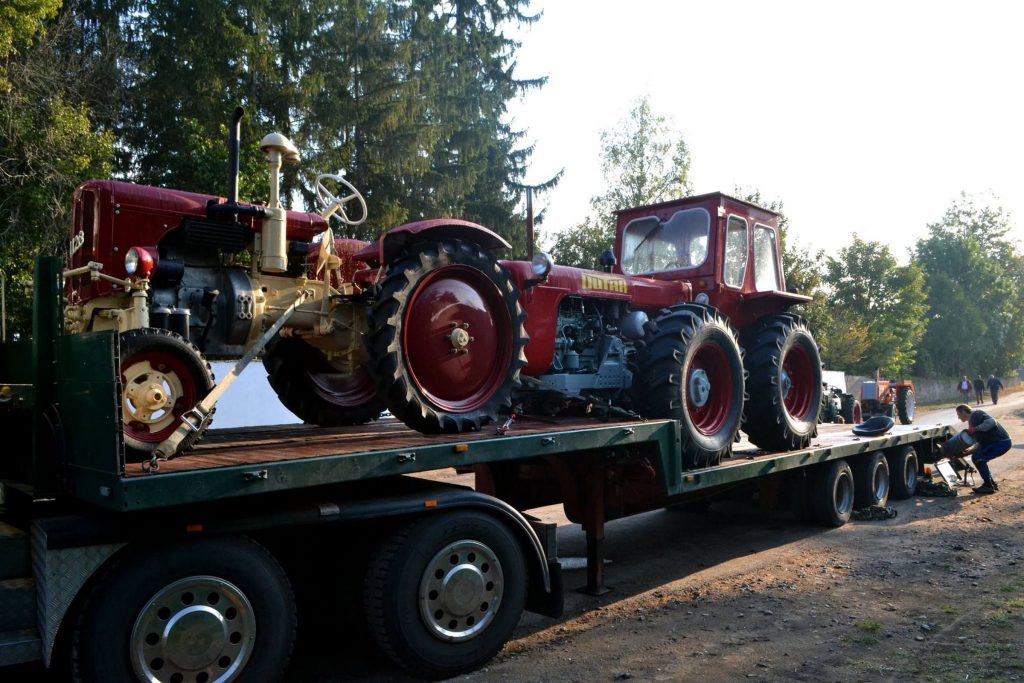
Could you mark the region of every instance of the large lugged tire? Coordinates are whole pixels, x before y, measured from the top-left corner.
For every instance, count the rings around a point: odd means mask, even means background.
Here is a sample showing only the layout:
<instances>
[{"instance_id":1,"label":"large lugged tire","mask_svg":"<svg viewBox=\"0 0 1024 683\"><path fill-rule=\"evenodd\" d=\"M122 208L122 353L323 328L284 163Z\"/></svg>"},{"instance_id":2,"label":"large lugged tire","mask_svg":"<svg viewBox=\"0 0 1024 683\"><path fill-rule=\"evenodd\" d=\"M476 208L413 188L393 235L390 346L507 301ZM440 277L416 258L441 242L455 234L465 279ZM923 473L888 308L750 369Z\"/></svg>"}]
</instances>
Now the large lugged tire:
<instances>
[{"instance_id":1,"label":"large lugged tire","mask_svg":"<svg viewBox=\"0 0 1024 683\"><path fill-rule=\"evenodd\" d=\"M812 512L815 522L823 526L838 527L849 521L854 506L855 490L852 470L842 458L819 465L812 480L812 487L809 492Z\"/></svg>"},{"instance_id":2,"label":"large lugged tire","mask_svg":"<svg viewBox=\"0 0 1024 683\"><path fill-rule=\"evenodd\" d=\"M841 414L844 420L848 424L860 424L862 421L862 410L860 402L851 395L845 394L842 399Z\"/></svg>"},{"instance_id":3,"label":"large lugged tire","mask_svg":"<svg viewBox=\"0 0 1024 683\"><path fill-rule=\"evenodd\" d=\"M496 418L499 410L511 406L511 393L518 384L519 372L526 363L524 348L528 339L525 329L525 315L518 299L519 293L508 274L493 257L471 242L452 239L434 243L420 243L390 266L371 314L368 350L379 394L393 414L411 427L425 433L450 433L476 430Z\"/></svg>"},{"instance_id":4,"label":"large lugged tire","mask_svg":"<svg viewBox=\"0 0 1024 683\"><path fill-rule=\"evenodd\" d=\"M213 389L214 376L209 365L197 347L174 332L156 328L143 328L125 332L120 335L120 371L122 386L122 415L124 444L130 455L150 453L177 429L182 414L191 409ZM201 433L190 437L189 444L193 443L201 437ZM209 420L202 430L208 427Z\"/></svg>"},{"instance_id":5,"label":"large lugged tire","mask_svg":"<svg viewBox=\"0 0 1024 683\"><path fill-rule=\"evenodd\" d=\"M204 539L193 542L149 547L130 552L103 572L91 589L75 624L71 653L73 680L87 683L122 681L214 681L259 682L280 680L290 656L296 628L294 599L289 582L275 559L264 548L244 539Z\"/></svg>"},{"instance_id":6,"label":"large lugged tire","mask_svg":"<svg viewBox=\"0 0 1024 683\"><path fill-rule=\"evenodd\" d=\"M764 318L743 334L742 343L746 353L745 365L748 375L748 399L745 406L744 428L752 443L765 450L787 450L807 447L816 432L817 418L821 403L822 373L819 350L804 320L791 314Z\"/></svg>"},{"instance_id":7,"label":"large lugged tire","mask_svg":"<svg viewBox=\"0 0 1024 683\"><path fill-rule=\"evenodd\" d=\"M916 397L914 391L909 387L899 387L897 392L896 407L897 416L901 424L906 425L913 423L916 412Z\"/></svg>"},{"instance_id":8,"label":"large lugged tire","mask_svg":"<svg viewBox=\"0 0 1024 683\"><path fill-rule=\"evenodd\" d=\"M665 310L654 322L640 353L638 375L634 380L634 402L644 417L676 419L680 424L682 453L692 458L691 466L700 467L714 465L729 454L741 422L744 397L744 379L742 355L730 325L716 310L696 304L683 304Z\"/></svg>"},{"instance_id":9,"label":"large lugged tire","mask_svg":"<svg viewBox=\"0 0 1024 683\"><path fill-rule=\"evenodd\" d=\"M526 567L519 544L508 529L492 517L479 512L461 511L428 515L397 532L377 549L369 563L364 592L365 610L374 639L391 659L416 676L433 679L448 678L476 669L494 656L509 638L524 608L527 578Z\"/></svg>"},{"instance_id":10,"label":"large lugged tire","mask_svg":"<svg viewBox=\"0 0 1024 683\"><path fill-rule=\"evenodd\" d=\"M379 417L384 408L377 396L377 389L366 366L358 367L353 373L341 372L330 364L323 353L300 339L275 337L268 345L264 357L264 366L268 374L268 381L285 407L306 423L328 427L364 424Z\"/></svg>"}]
</instances>

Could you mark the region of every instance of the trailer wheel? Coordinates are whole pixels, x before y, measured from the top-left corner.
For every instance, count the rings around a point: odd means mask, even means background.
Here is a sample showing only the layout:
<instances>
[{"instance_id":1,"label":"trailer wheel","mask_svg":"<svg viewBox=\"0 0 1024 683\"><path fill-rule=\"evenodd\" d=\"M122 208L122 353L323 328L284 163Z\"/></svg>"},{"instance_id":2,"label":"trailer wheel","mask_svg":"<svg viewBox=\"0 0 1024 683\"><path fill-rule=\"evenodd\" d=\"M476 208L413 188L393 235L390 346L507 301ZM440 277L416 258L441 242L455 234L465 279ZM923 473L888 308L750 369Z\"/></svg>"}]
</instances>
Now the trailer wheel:
<instances>
[{"instance_id":1,"label":"trailer wheel","mask_svg":"<svg viewBox=\"0 0 1024 683\"><path fill-rule=\"evenodd\" d=\"M918 476L918 459L915 449L908 444L886 454L891 475L891 496L895 499L901 500L913 497L916 491Z\"/></svg>"},{"instance_id":2,"label":"trailer wheel","mask_svg":"<svg viewBox=\"0 0 1024 683\"><path fill-rule=\"evenodd\" d=\"M680 425L682 453L692 456L694 467L713 466L729 454L741 423L744 397L744 376L742 355L734 334L726 319L713 309L695 304L673 306L658 317L646 339L640 356L638 380L634 381L634 402L645 417L676 419Z\"/></svg>"},{"instance_id":3,"label":"trailer wheel","mask_svg":"<svg viewBox=\"0 0 1024 683\"><path fill-rule=\"evenodd\" d=\"M120 334L120 371L122 387L122 412L124 445L131 452L145 454L151 452L177 429L182 415L193 407L213 389L214 377L210 366L197 347L174 332L157 328L140 328ZM192 444L201 437L201 433L190 437Z\"/></svg>"},{"instance_id":4,"label":"trailer wheel","mask_svg":"<svg viewBox=\"0 0 1024 683\"><path fill-rule=\"evenodd\" d=\"M899 387L896 402L896 410L900 424L907 425L913 423L916 411L916 397L914 391L909 387Z\"/></svg>"},{"instance_id":5,"label":"trailer wheel","mask_svg":"<svg viewBox=\"0 0 1024 683\"><path fill-rule=\"evenodd\" d=\"M306 423L329 427L364 424L378 418L383 410L383 405L377 397L376 388L365 364L357 365L352 372L343 372L332 366L321 351L301 340L276 337L268 344L264 358L264 366L268 373L268 381L283 405Z\"/></svg>"},{"instance_id":6,"label":"trailer wheel","mask_svg":"<svg viewBox=\"0 0 1024 683\"><path fill-rule=\"evenodd\" d=\"M368 350L379 394L393 414L414 429L427 433L452 433L476 430L495 419L500 408L511 406L511 392L518 384L519 371L526 363L524 348L528 339L518 291L506 270L489 254L470 242L452 239L431 243L419 243L400 259L390 265L379 296L371 311Z\"/></svg>"},{"instance_id":7,"label":"trailer wheel","mask_svg":"<svg viewBox=\"0 0 1024 683\"><path fill-rule=\"evenodd\" d=\"M883 506L887 503L890 491L890 473L887 460L882 452L874 452L861 459L852 466L855 486L855 507L860 508L874 505Z\"/></svg>"},{"instance_id":8,"label":"trailer wheel","mask_svg":"<svg viewBox=\"0 0 1024 683\"><path fill-rule=\"evenodd\" d=\"M844 525L850 518L854 504L854 486L853 473L845 460L837 459L819 466L810 493L812 509L816 523L826 526L837 527Z\"/></svg>"},{"instance_id":9,"label":"trailer wheel","mask_svg":"<svg viewBox=\"0 0 1024 683\"><path fill-rule=\"evenodd\" d=\"M526 567L518 543L507 528L486 513L461 512L425 516L395 534L377 549L369 562L364 595L366 613L374 639L394 662L416 676L434 679L447 678L476 669L500 651L519 620L525 603Z\"/></svg>"},{"instance_id":10,"label":"trailer wheel","mask_svg":"<svg viewBox=\"0 0 1024 683\"><path fill-rule=\"evenodd\" d=\"M290 656L296 625L294 601L290 584L276 560L260 546L245 539L206 539L198 541L132 552L110 567L91 588L75 625L72 644L72 673L75 681L264 681L280 679Z\"/></svg>"}]
</instances>

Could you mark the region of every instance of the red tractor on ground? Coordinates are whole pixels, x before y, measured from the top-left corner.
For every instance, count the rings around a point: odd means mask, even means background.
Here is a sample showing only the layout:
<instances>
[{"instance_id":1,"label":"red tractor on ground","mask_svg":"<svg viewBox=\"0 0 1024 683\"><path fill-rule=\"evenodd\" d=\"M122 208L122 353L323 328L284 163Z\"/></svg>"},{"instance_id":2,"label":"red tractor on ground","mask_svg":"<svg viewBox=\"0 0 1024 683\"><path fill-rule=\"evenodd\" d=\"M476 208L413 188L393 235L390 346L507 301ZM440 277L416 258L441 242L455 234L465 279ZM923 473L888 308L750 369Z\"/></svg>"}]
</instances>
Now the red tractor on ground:
<instances>
[{"instance_id":1,"label":"red tractor on ground","mask_svg":"<svg viewBox=\"0 0 1024 683\"><path fill-rule=\"evenodd\" d=\"M283 210L277 191L281 162L298 162L298 152L284 136L268 135L261 144L270 161L270 200L265 206L237 201L237 137L239 110L231 128L232 197L224 198L109 181L89 181L76 190L64 320L71 331L115 330L120 334L125 443L133 451L152 451L188 419L197 439L210 420L196 405L214 386L207 360L251 356L266 344L264 359L270 382L283 404L308 423L328 426L367 423L386 408L412 428L429 433L476 430L510 408L522 375L533 378L531 390L602 396L650 417L679 419L691 467L712 465L728 454L742 424L752 442L765 450L806 447L815 430L822 389L819 351L803 319L786 311L809 298L785 292L776 213L717 192L619 212L615 254L605 254L603 272L556 266L541 252L531 261L498 261L493 253L510 245L485 227L455 219L423 220L393 228L372 243L333 238L327 222L334 213L347 225L365 220L365 201L339 176L319 176L316 189L327 207L322 215ZM346 193L336 197L323 181L340 181ZM354 205L362 205L358 220L347 215Z\"/></svg>"},{"instance_id":2,"label":"red tractor on ground","mask_svg":"<svg viewBox=\"0 0 1024 683\"><path fill-rule=\"evenodd\" d=\"M863 381L861 388L861 406L863 411L869 415L884 415L897 418L902 425L912 424L916 413L916 395L913 382L909 380L882 380L877 378L872 381Z\"/></svg>"}]
</instances>

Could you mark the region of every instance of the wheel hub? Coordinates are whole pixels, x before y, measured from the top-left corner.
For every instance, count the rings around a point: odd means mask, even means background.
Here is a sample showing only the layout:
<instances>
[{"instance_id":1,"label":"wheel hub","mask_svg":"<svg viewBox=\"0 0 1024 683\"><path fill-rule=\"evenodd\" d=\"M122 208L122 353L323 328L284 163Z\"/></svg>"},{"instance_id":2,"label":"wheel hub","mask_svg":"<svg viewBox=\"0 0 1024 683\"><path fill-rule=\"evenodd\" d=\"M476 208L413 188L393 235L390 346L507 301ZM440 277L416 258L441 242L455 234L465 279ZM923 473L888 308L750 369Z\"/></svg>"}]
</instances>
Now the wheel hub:
<instances>
[{"instance_id":1,"label":"wheel hub","mask_svg":"<svg viewBox=\"0 0 1024 683\"><path fill-rule=\"evenodd\" d=\"M781 374L781 389L782 397L784 401L789 398L793 388L793 381L788 371L784 367Z\"/></svg>"},{"instance_id":2,"label":"wheel hub","mask_svg":"<svg viewBox=\"0 0 1024 683\"><path fill-rule=\"evenodd\" d=\"M495 553L483 543L465 540L452 543L440 550L425 568L420 587L420 614L433 636L446 641L464 641L475 637L489 625L497 613L504 589L502 570Z\"/></svg>"},{"instance_id":3,"label":"wheel hub","mask_svg":"<svg viewBox=\"0 0 1024 683\"><path fill-rule=\"evenodd\" d=\"M252 607L243 593L235 585L216 577L196 576L183 579L167 586L151 598L137 619L131 634L132 666L141 679L148 681L194 681L208 683L225 683L237 677L252 653L256 630Z\"/></svg>"},{"instance_id":4,"label":"wheel hub","mask_svg":"<svg viewBox=\"0 0 1024 683\"><path fill-rule=\"evenodd\" d=\"M448 339L451 344L453 353L467 353L467 347L471 342L476 341L469 334L467 330L469 326L467 322L461 326L455 327L448 336Z\"/></svg>"},{"instance_id":5,"label":"wheel hub","mask_svg":"<svg viewBox=\"0 0 1024 683\"><path fill-rule=\"evenodd\" d=\"M711 390L711 383L707 373L704 369L696 369L691 373L689 385L690 400L696 408L702 408L707 404Z\"/></svg>"},{"instance_id":6,"label":"wheel hub","mask_svg":"<svg viewBox=\"0 0 1024 683\"><path fill-rule=\"evenodd\" d=\"M124 375L123 410L127 421L149 425L157 425L169 419L177 397L182 395L183 389L180 380L174 372L166 373L152 366L149 361L141 361L126 368Z\"/></svg>"}]
</instances>

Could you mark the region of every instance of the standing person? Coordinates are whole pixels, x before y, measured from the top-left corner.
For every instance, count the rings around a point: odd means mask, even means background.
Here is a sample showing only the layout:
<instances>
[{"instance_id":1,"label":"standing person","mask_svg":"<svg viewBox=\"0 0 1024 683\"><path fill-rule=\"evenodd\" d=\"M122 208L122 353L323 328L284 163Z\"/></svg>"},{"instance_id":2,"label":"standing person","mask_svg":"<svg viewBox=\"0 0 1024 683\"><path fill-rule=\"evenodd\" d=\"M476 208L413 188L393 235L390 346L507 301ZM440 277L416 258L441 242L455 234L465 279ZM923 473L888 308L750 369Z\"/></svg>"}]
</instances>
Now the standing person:
<instances>
[{"instance_id":1,"label":"standing person","mask_svg":"<svg viewBox=\"0 0 1024 683\"><path fill-rule=\"evenodd\" d=\"M980 374L977 374L973 382L973 386L975 391L977 405L983 405L983 399L985 383Z\"/></svg>"},{"instance_id":2,"label":"standing person","mask_svg":"<svg viewBox=\"0 0 1024 683\"><path fill-rule=\"evenodd\" d=\"M973 435L977 441L977 448L970 458L983 479L983 484L972 491L977 494L991 494L998 491L998 487L992 476L987 463L1005 453L1009 450L1012 444L1008 432L996 420L983 411L979 410L973 410L966 404L959 404L956 409L958 420L968 422L967 432Z\"/></svg>"},{"instance_id":3,"label":"standing person","mask_svg":"<svg viewBox=\"0 0 1024 683\"><path fill-rule=\"evenodd\" d=\"M991 398L993 405L998 403L999 390L1004 388L1000 380L993 374L991 374L988 380L987 385L990 392Z\"/></svg>"},{"instance_id":4,"label":"standing person","mask_svg":"<svg viewBox=\"0 0 1024 683\"><path fill-rule=\"evenodd\" d=\"M958 386L962 396L962 401L966 404L970 399L970 393L972 386L971 381L969 380L967 375L964 375Z\"/></svg>"}]
</instances>

